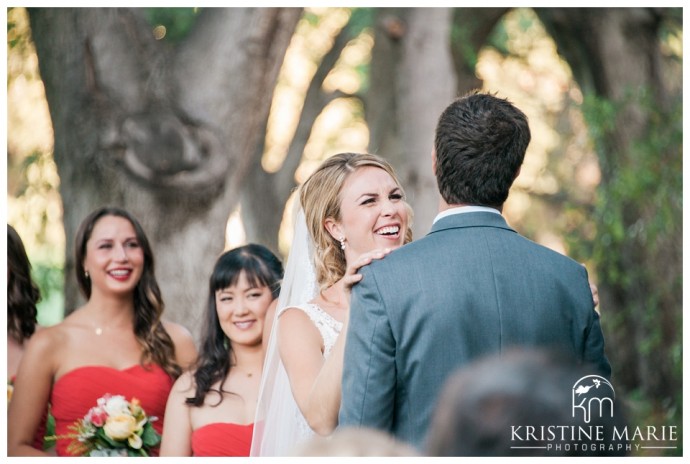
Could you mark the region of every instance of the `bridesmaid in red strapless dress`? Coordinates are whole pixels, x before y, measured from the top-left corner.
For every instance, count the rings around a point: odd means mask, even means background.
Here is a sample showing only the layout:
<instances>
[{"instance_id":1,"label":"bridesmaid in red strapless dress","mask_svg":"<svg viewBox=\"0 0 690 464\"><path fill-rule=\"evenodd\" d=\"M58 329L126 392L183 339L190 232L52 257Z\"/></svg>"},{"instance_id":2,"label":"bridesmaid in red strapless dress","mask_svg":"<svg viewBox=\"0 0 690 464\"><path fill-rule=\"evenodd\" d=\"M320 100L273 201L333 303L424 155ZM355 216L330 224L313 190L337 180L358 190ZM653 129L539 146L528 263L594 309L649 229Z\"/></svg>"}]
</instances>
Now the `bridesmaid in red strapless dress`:
<instances>
[{"instance_id":1,"label":"bridesmaid in red strapless dress","mask_svg":"<svg viewBox=\"0 0 690 464\"><path fill-rule=\"evenodd\" d=\"M66 373L55 382L51 396L52 410L56 426L56 433L58 437L70 434L69 427L84 416L85 412L96 405L98 399L107 393L124 396L129 401L133 396L140 400L141 406L149 417L154 416L160 419L152 423L158 433L162 433L163 422L166 400L173 383L173 378L157 365L149 365L146 369L138 364L126 369L119 370L103 366L83 366ZM56 448L58 456L69 456L67 449L72 439L57 439ZM151 455L157 455L156 449Z\"/></svg>"},{"instance_id":2,"label":"bridesmaid in red strapless dress","mask_svg":"<svg viewBox=\"0 0 690 464\"><path fill-rule=\"evenodd\" d=\"M229 251L220 256L215 265L210 280L210 291L206 313L206 321L199 360L192 371L184 373L176 382L168 399L160 456L249 456L254 426L253 424L264 358L263 339L267 340L270 325L264 323L274 307L279 291L283 270L280 260L264 246L249 244Z\"/></svg>"},{"instance_id":3,"label":"bridesmaid in red strapless dress","mask_svg":"<svg viewBox=\"0 0 690 464\"><path fill-rule=\"evenodd\" d=\"M192 433L191 440L192 456L227 456L244 457L249 456L253 432L253 424L241 425L230 423L211 423L195 429Z\"/></svg>"},{"instance_id":4,"label":"bridesmaid in red strapless dress","mask_svg":"<svg viewBox=\"0 0 690 464\"><path fill-rule=\"evenodd\" d=\"M159 421L153 423L160 433L164 422L165 400L174 381L196 359L196 349L190 333L184 327L161 319L164 306L155 276L152 249L140 224L131 214L119 208L105 207L92 212L82 223L75 239L75 269L79 286L87 301L58 324L38 331L31 337L18 369L13 397L9 405L8 422L8 456L45 456L42 451L32 447L33 439L40 426L43 414L49 404L56 421L57 436L73 433L68 428L84 416L103 394L122 395L127 399L138 398L147 415L158 415ZM62 438L57 443L57 455L66 455L70 439Z\"/></svg>"}]
</instances>

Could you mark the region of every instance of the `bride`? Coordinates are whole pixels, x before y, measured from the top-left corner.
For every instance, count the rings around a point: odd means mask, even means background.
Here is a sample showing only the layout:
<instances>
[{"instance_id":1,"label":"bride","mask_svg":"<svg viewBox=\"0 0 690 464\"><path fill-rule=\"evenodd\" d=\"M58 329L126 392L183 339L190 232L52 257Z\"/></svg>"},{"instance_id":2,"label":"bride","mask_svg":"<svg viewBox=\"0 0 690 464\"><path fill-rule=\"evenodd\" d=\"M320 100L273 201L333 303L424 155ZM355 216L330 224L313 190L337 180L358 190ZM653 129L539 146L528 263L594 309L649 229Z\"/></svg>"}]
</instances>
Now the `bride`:
<instances>
[{"instance_id":1,"label":"bride","mask_svg":"<svg viewBox=\"0 0 690 464\"><path fill-rule=\"evenodd\" d=\"M360 267L411 241L410 219L412 211L404 198L404 193L390 163L375 155L343 153L329 158L307 179L299 191L300 205L295 220L295 232L271 335L268 343L251 452L251 456L285 456L313 434L328 435L336 428L340 404L344 346L349 312L349 288L362 278L357 272Z\"/></svg>"}]
</instances>

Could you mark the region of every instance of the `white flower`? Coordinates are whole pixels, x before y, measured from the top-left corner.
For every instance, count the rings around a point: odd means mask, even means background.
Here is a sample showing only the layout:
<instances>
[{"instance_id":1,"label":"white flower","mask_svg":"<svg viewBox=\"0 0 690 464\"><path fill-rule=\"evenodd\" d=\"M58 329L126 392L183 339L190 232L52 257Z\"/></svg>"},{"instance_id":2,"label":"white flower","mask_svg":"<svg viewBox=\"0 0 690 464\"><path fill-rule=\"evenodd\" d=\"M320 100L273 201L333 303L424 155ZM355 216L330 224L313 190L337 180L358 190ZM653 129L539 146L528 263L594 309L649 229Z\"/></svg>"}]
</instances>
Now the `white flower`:
<instances>
[{"instance_id":1,"label":"white flower","mask_svg":"<svg viewBox=\"0 0 690 464\"><path fill-rule=\"evenodd\" d=\"M128 442L129 446L133 448L138 450L142 447L143 443L142 439L138 434L134 433L128 437Z\"/></svg>"},{"instance_id":2,"label":"white flower","mask_svg":"<svg viewBox=\"0 0 690 464\"><path fill-rule=\"evenodd\" d=\"M118 395L112 396L106 400L103 406L108 416L117 416L125 414L128 415L130 414L129 403L124 397L125 396Z\"/></svg>"}]
</instances>

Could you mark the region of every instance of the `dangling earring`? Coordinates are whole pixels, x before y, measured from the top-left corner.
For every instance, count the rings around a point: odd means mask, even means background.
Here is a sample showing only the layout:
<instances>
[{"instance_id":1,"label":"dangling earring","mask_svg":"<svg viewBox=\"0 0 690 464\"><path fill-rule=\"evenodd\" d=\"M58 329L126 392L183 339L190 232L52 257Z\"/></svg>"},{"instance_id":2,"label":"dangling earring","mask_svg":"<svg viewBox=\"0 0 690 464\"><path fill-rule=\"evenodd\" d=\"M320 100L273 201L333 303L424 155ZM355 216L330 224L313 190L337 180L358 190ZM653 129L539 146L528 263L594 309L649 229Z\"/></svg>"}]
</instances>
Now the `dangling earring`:
<instances>
[{"instance_id":1,"label":"dangling earring","mask_svg":"<svg viewBox=\"0 0 690 464\"><path fill-rule=\"evenodd\" d=\"M346 246L345 243L345 239L346 238L342 237L339 239L341 250L343 250L344 251Z\"/></svg>"},{"instance_id":2,"label":"dangling earring","mask_svg":"<svg viewBox=\"0 0 690 464\"><path fill-rule=\"evenodd\" d=\"M84 272L84 277L87 279L91 278L90 277L89 273L86 269Z\"/></svg>"}]
</instances>

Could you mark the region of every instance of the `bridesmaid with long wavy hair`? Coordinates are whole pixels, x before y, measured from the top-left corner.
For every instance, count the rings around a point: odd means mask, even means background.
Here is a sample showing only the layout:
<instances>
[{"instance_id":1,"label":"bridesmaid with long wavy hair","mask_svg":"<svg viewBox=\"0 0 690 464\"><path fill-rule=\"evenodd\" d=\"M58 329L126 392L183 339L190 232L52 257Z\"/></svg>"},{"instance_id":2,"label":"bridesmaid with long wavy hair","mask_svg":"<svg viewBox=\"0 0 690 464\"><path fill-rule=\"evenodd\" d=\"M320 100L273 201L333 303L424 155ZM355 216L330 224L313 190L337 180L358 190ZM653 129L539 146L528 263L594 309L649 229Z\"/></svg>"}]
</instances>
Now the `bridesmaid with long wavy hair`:
<instances>
[{"instance_id":1,"label":"bridesmaid with long wavy hair","mask_svg":"<svg viewBox=\"0 0 690 464\"><path fill-rule=\"evenodd\" d=\"M12 380L16 374L20 362L23 355L26 343L37 329L37 304L41 297L39 288L31 277L31 265L21 238L12 226L8 224L7 229L8 277L7 286L7 366L8 380Z\"/></svg>"},{"instance_id":2,"label":"bridesmaid with long wavy hair","mask_svg":"<svg viewBox=\"0 0 690 464\"><path fill-rule=\"evenodd\" d=\"M160 417L153 425L161 434L166 399L175 379L196 359L196 347L188 330L178 324L162 320L164 304L155 276L153 252L142 226L128 211L114 207L102 207L91 213L80 226L75 241L75 265L78 282L87 302L56 325L37 332L30 340L17 373L15 395L9 407L8 430L8 452L9 456L44 455L31 445L45 408L50 403L57 435L56 451L59 456L71 455L70 426L83 417L103 394L122 395L129 399L136 396L147 415Z\"/></svg>"},{"instance_id":3,"label":"bridesmaid with long wavy hair","mask_svg":"<svg viewBox=\"0 0 690 464\"><path fill-rule=\"evenodd\" d=\"M182 375L176 382L168 399L161 450L161 456L249 456L256 406L264 359L264 341L268 339L269 323L280 288L283 270L281 261L266 248L257 244L249 244L226 252L218 258L209 281L209 290L206 313L206 320L199 359L193 370Z\"/></svg>"},{"instance_id":4,"label":"bridesmaid with long wavy hair","mask_svg":"<svg viewBox=\"0 0 690 464\"><path fill-rule=\"evenodd\" d=\"M8 255L7 268L8 272L7 291L7 367L8 389L8 402L13 398L15 378L18 368L29 340L35 332L41 328L37 322L37 305L41 297L40 291L31 274L32 267L21 238L15 229L8 223L7 249ZM44 449L44 437L47 427L48 411L44 410L42 418L35 434L33 445L36 449Z\"/></svg>"}]
</instances>

